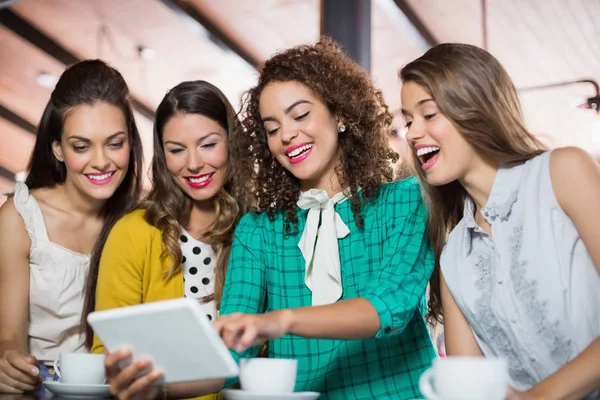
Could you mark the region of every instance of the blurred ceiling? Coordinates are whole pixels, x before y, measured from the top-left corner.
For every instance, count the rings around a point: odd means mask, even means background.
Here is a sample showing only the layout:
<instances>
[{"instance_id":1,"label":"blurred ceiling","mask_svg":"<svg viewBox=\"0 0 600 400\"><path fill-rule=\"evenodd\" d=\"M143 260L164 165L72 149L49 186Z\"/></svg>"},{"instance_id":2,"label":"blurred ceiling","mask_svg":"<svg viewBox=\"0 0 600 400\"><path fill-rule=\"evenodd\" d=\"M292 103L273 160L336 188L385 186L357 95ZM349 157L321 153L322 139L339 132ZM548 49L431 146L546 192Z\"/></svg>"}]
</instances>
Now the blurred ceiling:
<instances>
[{"instance_id":1,"label":"blurred ceiling","mask_svg":"<svg viewBox=\"0 0 600 400\"><path fill-rule=\"evenodd\" d=\"M35 137L35 128L52 88L52 80L57 78L68 64L87 58L103 58L123 72L135 99L135 108L148 163L152 153L151 140L153 111L168 89L185 80L204 79L221 88L235 106L239 105L239 96L256 81L256 67L278 50L318 39L320 23L320 0L36 0L0 1L0 45L0 192L11 189L15 173L25 170ZM590 78L600 82L600 24L596 16L600 15L600 0L372 0L372 75L393 110L399 108L398 68L422 54L432 44L444 42L463 42L485 47L503 63L519 88ZM594 94L591 85L577 84L558 88L522 92L522 98L529 128L555 146L576 145L600 156L600 117L593 112L575 107Z\"/></svg>"}]
</instances>

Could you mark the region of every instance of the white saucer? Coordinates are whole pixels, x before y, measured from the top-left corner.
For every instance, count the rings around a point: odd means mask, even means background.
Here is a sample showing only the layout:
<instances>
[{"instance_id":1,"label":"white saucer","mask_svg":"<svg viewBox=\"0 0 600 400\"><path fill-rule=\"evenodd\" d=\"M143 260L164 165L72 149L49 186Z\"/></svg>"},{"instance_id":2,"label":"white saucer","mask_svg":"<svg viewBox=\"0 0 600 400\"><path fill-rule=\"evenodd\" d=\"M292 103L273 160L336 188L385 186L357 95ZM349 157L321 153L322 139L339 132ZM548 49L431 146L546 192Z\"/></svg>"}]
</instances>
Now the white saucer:
<instances>
[{"instance_id":1,"label":"white saucer","mask_svg":"<svg viewBox=\"0 0 600 400\"><path fill-rule=\"evenodd\" d=\"M228 400L312 400L317 399L320 395L320 393L314 392L298 392L278 394L263 394L236 389L223 390L224 397Z\"/></svg>"},{"instance_id":2,"label":"white saucer","mask_svg":"<svg viewBox=\"0 0 600 400\"><path fill-rule=\"evenodd\" d=\"M49 381L42 384L52 393L59 396L67 398L111 398L110 387L108 384L69 384L58 382L53 382Z\"/></svg>"}]
</instances>

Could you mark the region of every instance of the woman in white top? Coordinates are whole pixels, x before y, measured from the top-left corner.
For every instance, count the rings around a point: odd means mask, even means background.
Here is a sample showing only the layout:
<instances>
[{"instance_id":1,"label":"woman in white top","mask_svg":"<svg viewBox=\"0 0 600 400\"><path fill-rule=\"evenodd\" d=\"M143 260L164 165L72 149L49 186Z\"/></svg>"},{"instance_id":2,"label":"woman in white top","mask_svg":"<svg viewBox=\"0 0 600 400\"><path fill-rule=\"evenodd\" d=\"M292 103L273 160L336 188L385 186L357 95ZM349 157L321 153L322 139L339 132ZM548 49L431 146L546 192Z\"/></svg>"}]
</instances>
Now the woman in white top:
<instances>
[{"instance_id":1,"label":"woman in white top","mask_svg":"<svg viewBox=\"0 0 600 400\"><path fill-rule=\"evenodd\" d=\"M444 322L447 354L452 355L481 355L507 358L513 395L523 399L549 399L600 398L600 237L596 224L600 219L600 168L590 155L578 148L564 148L548 152L525 128L516 91L508 75L496 59L484 50L464 44L444 44L435 47L401 70L403 112L408 130L407 137L413 151L416 167L429 209L428 227L441 272L435 273L431 282L430 317Z\"/></svg>"},{"instance_id":2,"label":"woman in white top","mask_svg":"<svg viewBox=\"0 0 600 400\"><path fill-rule=\"evenodd\" d=\"M0 208L0 393L18 393L37 389L49 370L43 363L56 359L60 352L87 352L80 326L84 290L91 254L99 236L105 236L115 220L137 201L141 185L140 177L142 154L141 143L130 106L128 88L120 73L100 60L88 60L73 65L63 73L51 95L40 122L26 182L17 184L14 195Z\"/></svg>"}]
</instances>

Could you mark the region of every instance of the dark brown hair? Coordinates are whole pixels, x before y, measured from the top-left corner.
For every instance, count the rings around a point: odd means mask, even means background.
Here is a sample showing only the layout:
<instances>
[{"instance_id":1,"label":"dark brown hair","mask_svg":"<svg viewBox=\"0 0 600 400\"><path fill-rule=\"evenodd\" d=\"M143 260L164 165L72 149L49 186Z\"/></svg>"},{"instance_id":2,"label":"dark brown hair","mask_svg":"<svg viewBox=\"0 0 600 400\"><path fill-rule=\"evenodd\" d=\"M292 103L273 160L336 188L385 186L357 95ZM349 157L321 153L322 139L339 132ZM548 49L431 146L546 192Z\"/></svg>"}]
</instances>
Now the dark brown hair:
<instances>
[{"instance_id":1,"label":"dark brown hair","mask_svg":"<svg viewBox=\"0 0 600 400\"><path fill-rule=\"evenodd\" d=\"M71 111L79 106L106 103L118 108L125 117L130 148L128 171L123 181L111 198L107 202L102 211L105 220L105 230L110 230L106 223L118 219L138 198L141 188L142 152L141 141L131 108L129 89L122 76L118 71L100 60L85 60L72 65L63 72L50 96L37 129L36 140L29 163L26 184L30 190L54 186L66 182L67 170L65 164L55 158L52 147L53 143L61 141L65 121Z\"/></svg>"},{"instance_id":2,"label":"dark brown hair","mask_svg":"<svg viewBox=\"0 0 600 400\"><path fill-rule=\"evenodd\" d=\"M210 83L201 80L181 83L170 90L163 99L157 109L154 127L154 154L152 164L152 188L147 197L139 206L145 210L144 217L149 224L161 230L164 247L162 258L172 260L171 268L164 273L164 279L169 280L182 265L182 255L179 239L181 235L181 225L188 221L193 201L176 184L166 165L165 152L162 140L164 127L170 119L179 114L199 114L211 119L221 125L228 132L228 155L227 174L224 186L213 200L216 208L215 220L204 236L211 238L211 244L217 256L215 271L215 293L201 300L205 302L214 300L218 309L220 304L233 236L233 231L242 211L235 198L235 190L234 178L236 174L234 157L231 153L231 144L241 126L231 105L223 93ZM86 294L86 312L83 319L95 308L95 293L91 291ZM93 331L87 330L86 343L91 346L93 339ZM98 275L98 264L94 264L94 274Z\"/></svg>"},{"instance_id":3,"label":"dark brown hair","mask_svg":"<svg viewBox=\"0 0 600 400\"><path fill-rule=\"evenodd\" d=\"M544 146L526 129L517 92L509 76L497 59L484 50L472 45L448 43L436 46L400 70L401 83L415 82L432 96L442 114L446 116L458 131L483 159L494 165L512 165L521 163L545 151ZM431 279L428 306L428 318L431 323L444 321L440 293L439 260L448 235L463 217L464 203L467 193L457 180L443 186L433 186L427 183L414 149L410 149L428 210L428 231L436 258L435 269Z\"/></svg>"},{"instance_id":4,"label":"dark brown hair","mask_svg":"<svg viewBox=\"0 0 600 400\"><path fill-rule=\"evenodd\" d=\"M99 60L85 60L70 66L60 77L45 109L38 128L36 141L31 158L28 175L25 182L30 189L55 186L64 182L67 175L66 166L55 158L52 148L52 143L61 139L64 123L70 112L75 108L82 105L92 105L103 102L118 108L124 114L130 148L129 162L127 174L115 192L107 201L102 210L103 226L95 245L90 262L90 271L87 277L84 292L85 301L82 316L82 327L86 327L86 333L91 331L86 322L87 311L90 306L89 301L94 296L97 276L97 268L103 248L109 233L115 223L137 203L141 193L142 151L141 141L131 106L129 90L120 72Z\"/></svg>"},{"instance_id":5,"label":"dark brown hair","mask_svg":"<svg viewBox=\"0 0 600 400\"><path fill-rule=\"evenodd\" d=\"M224 186L213 200L216 208L215 220L205 235L210 238L217 257L215 272L215 293L203 301L215 301L218 309L220 304L233 234L234 227L239 219L241 211L237 201L234 181L236 174L234 168L236 163L231 152L231 143L236 139L240 126L236 113L224 94L216 87L205 81L182 82L169 91L157 109L154 140L155 153L152 165L153 187L143 205L147 222L161 230L165 250L162 257L171 257L173 261L171 269L165 273L166 280L181 267L182 255L179 240L181 233L181 225L188 221L193 201L176 184L166 166L164 147L162 142L164 126L173 117L178 114L198 114L214 120L227 131L228 151L227 173Z\"/></svg>"},{"instance_id":6,"label":"dark brown hair","mask_svg":"<svg viewBox=\"0 0 600 400\"><path fill-rule=\"evenodd\" d=\"M314 45L303 45L292 48L275 55L265 63L260 75L258 84L246 92L243 98L243 123L246 133L234 144L236 153L245 155L240 157L244 203L252 205L254 211L265 212L272 221L279 212L285 213L285 229L287 233L295 233L297 229L296 203L300 193L299 180L283 167L270 152L259 111L259 99L264 88L274 82L296 81L306 86L325 103L331 114L343 122L347 129L339 135L339 145L341 149L340 163L335 167L341 184L352 192L351 205L357 225L361 228L363 222L360 213L362 203L375 197L381 184L393 180L391 165L397 156L388 146L388 137L391 132L392 117L380 91L374 87L370 77L362 68L350 59L334 41L328 38L323 38ZM363 193L358 195L359 188Z\"/></svg>"}]
</instances>

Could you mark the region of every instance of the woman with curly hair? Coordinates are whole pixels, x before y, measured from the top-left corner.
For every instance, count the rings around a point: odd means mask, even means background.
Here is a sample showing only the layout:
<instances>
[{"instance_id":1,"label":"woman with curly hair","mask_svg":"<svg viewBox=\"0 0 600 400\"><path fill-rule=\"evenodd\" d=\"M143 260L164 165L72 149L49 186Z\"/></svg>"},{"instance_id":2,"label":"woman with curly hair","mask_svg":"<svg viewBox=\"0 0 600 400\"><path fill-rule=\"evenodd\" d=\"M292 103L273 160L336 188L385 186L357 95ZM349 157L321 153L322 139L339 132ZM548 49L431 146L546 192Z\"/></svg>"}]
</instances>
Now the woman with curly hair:
<instances>
[{"instance_id":1,"label":"woman with curly hair","mask_svg":"<svg viewBox=\"0 0 600 400\"><path fill-rule=\"evenodd\" d=\"M204 81L182 82L169 91L159 106L156 113L152 170L153 186L147 198L140 207L121 218L110 232L101 252L94 256L88 282L83 324L90 312L175 298L186 297L197 299L209 319L215 319L220 305L234 228L242 211L235 198L234 171L235 162L230 154L231 144L241 127L234 110L222 92L214 86ZM88 327L87 340L92 352L103 354L104 346ZM119 373L116 365L107 375ZM120 398L127 398L127 394L116 391ZM166 388L176 395L178 388ZM157 387L149 392L159 392ZM210 396L205 399L212 399L218 396Z\"/></svg>"},{"instance_id":2,"label":"woman with curly hair","mask_svg":"<svg viewBox=\"0 0 600 400\"><path fill-rule=\"evenodd\" d=\"M298 373L295 391L319 391L324 399L419 398L417 383L422 372L429 367L435 353L423 318L425 290L433 268L433 257L425 230L427 214L415 179L391 183L393 154L388 146L392 118L379 91L375 89L368 75L345 55L333 41L325 39L316 44L299 46L276 55L265 63L258 82L245 96L245 132L234 144L244 184L244 201L254 205L254 211L241 218L235 233L220 315L215 325L236 359L255 356L261 343L268 341L269 358L298 359ZM133 365L112 381L133 399L161 375L155 371L130 384L140 369ZM188 383L187 395L218 391L235 380ZM120 359L111 357L108 362L116 364Z\"/></svg>"}]
</instances>

